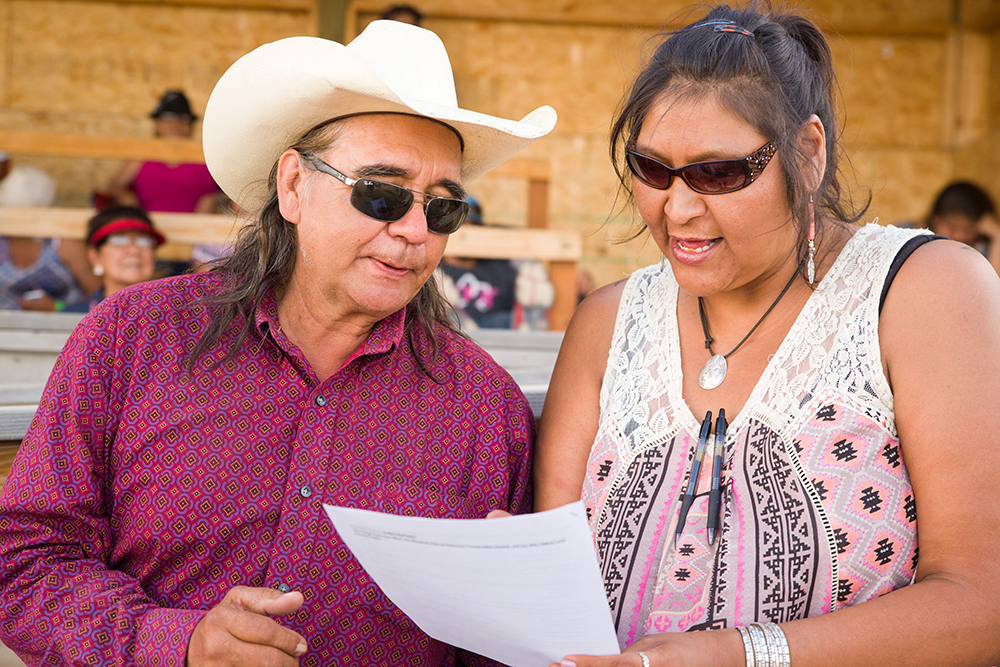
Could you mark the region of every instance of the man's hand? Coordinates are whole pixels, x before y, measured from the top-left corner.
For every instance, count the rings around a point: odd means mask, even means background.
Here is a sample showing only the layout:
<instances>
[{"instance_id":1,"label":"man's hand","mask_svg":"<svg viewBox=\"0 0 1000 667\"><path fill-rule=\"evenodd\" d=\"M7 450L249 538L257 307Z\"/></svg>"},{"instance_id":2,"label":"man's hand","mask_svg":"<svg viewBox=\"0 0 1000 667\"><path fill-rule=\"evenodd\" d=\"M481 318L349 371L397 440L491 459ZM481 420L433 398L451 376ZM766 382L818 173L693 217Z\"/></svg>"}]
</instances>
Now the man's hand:
<instances>
[{"instance_id":1,"label":"man's hand","mask_svg":"<svg viewBox=\"0 0 1000 667\"><path fill-rule=\"evenodd\" d=\"M281 593L270 588L233 587L222 601L205 615L195 628L189 643L186 663L188 667L240 666L287 667L299 664L297 658L307 651L306 639L299 634L280 625L268 616L288 615L300 608L304 600L300 592Z\"/></svg>"}]
</instances>

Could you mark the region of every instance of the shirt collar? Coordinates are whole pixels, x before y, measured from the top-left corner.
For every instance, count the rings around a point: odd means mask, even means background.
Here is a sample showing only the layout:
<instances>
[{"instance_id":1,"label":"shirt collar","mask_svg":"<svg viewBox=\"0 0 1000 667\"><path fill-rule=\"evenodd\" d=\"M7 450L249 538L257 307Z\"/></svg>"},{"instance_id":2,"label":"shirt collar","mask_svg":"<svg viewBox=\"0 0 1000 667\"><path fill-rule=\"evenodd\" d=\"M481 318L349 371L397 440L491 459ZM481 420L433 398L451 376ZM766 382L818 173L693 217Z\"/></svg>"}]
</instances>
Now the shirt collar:
<instances>
[{"instance_id":1,"label":"shirt collar","mask_svg":"<svg viewBox=\"0 0 1000 667\"><path fill-rule=\"evenodd\" d=\"M377 322L368 338L351 357L352 359L360 356L384 353L399 345L402 340L406 316L406 306ZM281 330L278 314L277 302L272 292L268 292L261 304L256 315L256 326L261 336L265 338L269 335L277 342L274 332ZM283 334L281 338L287 341Z\"/></svg>"}]
</instances>

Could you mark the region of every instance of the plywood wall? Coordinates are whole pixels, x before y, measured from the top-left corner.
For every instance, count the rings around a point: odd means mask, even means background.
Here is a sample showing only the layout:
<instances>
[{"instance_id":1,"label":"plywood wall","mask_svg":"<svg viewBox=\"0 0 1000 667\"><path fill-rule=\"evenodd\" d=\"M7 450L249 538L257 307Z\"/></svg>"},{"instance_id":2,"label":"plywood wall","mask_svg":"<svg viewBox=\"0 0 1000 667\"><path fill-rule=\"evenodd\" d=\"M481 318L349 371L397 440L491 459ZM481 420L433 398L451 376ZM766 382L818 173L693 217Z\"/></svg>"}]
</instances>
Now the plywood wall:
<instances>
[{"instance_id":1,"label":"plywood wall","mask_svg":"<svg viewBox=\"0 0 1000 667\"><path fill-rule=\"evenodd\" d=\"M592 0L571 2L518 0L500 5L486 0L427 0L419 5L426 13L425 26L439 33L451 52L462 103L481 111L517 118L540 104L552 104L561 116L555 132L527 149L528 156L550 159L553 177L550 207L552 225L585 232L585 266L602 284L659 259L659 251L643 236L625 244L618 242L635 230L635 219L619 197L606 146L610 119L628 81L634 76L642 53L662 30L676 27L700 15L685 2ZM968 178L981 183L1000 199L1000 128L996 120L1000 99L996 84L1000 63L996 45L997 3L964 0L964 16L956 16L953 0L803 0L786 4L814 19L829 35L842 92L842 140L848 158L843 169L857 201L873 198L866 218L889 222L922 220L936 192L953 178ZM483 201L488 217L502 222L523 220L524 196L509 179L487 177L470 187ZM359 29L375 17L382 3L357 0L351 3Z\"/></svg>"},{"instance_id":2,"label":"plywood wall","mask_svg":"<svg viewBox=\"0 0 1000 667\"><path fill-rule=\"evenodd\" d=\"M561 116L555 132L526 150L524 156L550 160L552 180L549 202L551 226L585 233L585 267L603 284L659 258L658 250L642 238L622 244L636 223L621 200L606 153L610 118L648 43L658 32L699 15L675 0L419 0L426 27L438 33L449 49L462 105L480 111L516 119L543 103L553 105ZM809 15L829 33L843 97L843 141L849 157L849 178L861 199L870 191L873 202L867 217L886 222L921 219L937 191L952 178L968 178L982 183L1000 200L1000 60L998 3L991 0L794 0L785 3ZM147 115L164 87L184 87L201 111L216 78L235 58L261 43L292 34L315 34L318 8L330 0L170 0L162 2L79 0L0 0L0 126L7 128L141 135L150 131ZM489 221L524 225L527 203L524 183L505 176L487 176L470 188L482 201ZM80 205L89 189L107 177L114 165L100 161L36 158L60 179L63 204ZM345 3L349 33L356 33L390 3L379 0L351 0Z\"/></svg>"},{"instance_id":3,"label":"plywood wall","mask_svg":"<svg viewBox=\"0 0 1000 667\"><path fill-rule=\"evenodd\" d=\"M311 0L275 0L252 3L198 1L184 2L157 2L76 0L0 0L0 126L4 129L150 137L153 125L148 117L164 90L174 88L185 90L197 115L201 115L215 82L234 60L255 47L278 38L315 32L315 3ZM119 165L111 161L48 157L14 156L19 162L43 167L59 181L59 203L68 206L86 206L90 191L106 183Z\"/></svg>"}]
</instances>

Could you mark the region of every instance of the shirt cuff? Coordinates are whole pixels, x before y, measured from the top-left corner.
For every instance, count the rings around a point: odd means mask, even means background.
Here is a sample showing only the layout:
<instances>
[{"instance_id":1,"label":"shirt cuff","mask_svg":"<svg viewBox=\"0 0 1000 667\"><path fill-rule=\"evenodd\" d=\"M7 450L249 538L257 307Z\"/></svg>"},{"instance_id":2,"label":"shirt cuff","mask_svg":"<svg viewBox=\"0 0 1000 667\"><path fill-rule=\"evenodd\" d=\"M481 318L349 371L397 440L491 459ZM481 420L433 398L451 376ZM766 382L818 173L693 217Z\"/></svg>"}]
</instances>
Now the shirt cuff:
<instances>
[{"instance_id":1,"label":"shirt cuff","mask_svg":"<svg viewBox=\"0 0 1000 667\"><path fill-rule=\"evenodd\" d=\"M135 664L142 667L185 667L189 642L195 627L208 612L204 610L155 608L144 615L140 623L136 637Z\"/></svg>"}]
</instances>

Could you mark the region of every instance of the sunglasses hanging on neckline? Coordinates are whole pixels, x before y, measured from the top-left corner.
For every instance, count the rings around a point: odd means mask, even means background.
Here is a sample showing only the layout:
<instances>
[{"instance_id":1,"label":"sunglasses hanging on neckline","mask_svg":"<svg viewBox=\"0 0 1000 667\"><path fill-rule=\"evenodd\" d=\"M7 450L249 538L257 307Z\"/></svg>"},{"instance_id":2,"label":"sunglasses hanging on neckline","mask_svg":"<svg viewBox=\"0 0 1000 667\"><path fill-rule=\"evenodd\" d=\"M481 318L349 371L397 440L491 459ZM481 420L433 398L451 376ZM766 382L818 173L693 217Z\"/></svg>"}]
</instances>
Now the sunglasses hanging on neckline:
<instances>
[{"instance_id":1,"label":"sunglasses hanging on neckline","mask_svg":"<svg viewBox=\"0 0 1000 667\"><path fill-rule=\"evenodd\" d=\"M678 176L695 192L708 195L731 193L746 187L755 181L763 171L777 150L775 146L769 142L746 157L732 160L716 160L693 163L676 169L667 166L655 158L639 153L632 147L626 148L626 160L632 174L641 182L654 189L665 190L671 186L674 176Z\"/></svg>"},{"instance_id":2,"label":"sunglasses hanging on neckline","mask_svg":"<svg viewBox=\"0 0 1000 667\"><path fill-rule=\"evenodd\" d=\"M421 195L424 213L429 232L445 235L456 232L471 211L471 205L463 200L417 192L401 186L368 178L352 179L315 156L302 155L318 170L333 177L351 187L351 203L354 208L367 217L386 223L398 221L406 215L416 200L415 194Z\"/></svg>"}]
</instances>

